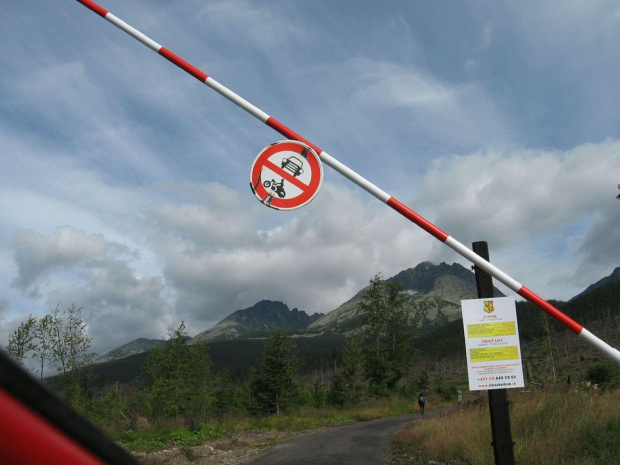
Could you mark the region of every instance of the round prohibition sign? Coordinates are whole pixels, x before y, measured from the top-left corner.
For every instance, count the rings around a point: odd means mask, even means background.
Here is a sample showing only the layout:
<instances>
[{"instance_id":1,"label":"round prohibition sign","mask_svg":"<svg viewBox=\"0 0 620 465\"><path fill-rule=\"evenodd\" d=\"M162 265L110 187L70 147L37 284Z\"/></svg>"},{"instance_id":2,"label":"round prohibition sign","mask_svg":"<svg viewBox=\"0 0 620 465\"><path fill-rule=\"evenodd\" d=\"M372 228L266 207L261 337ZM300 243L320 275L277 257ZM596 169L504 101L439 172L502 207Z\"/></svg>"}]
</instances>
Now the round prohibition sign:
<instances>
[{"instance_id":1,"label":"round prohibition sign","mask_svg":"<svg viewBox=\"0 0 620 465\"><path fill-rule=\"evenodd\" d=\"M289 140L274 143L268 146L258 155L253 164L250 173L250 185L255 196L264 204L271 208L282 210L292 210L303 206L310 202L316 195L322 183L323 175L322 165L318 156L312 148L300 142Z\"/></svg>"}]
</instances>

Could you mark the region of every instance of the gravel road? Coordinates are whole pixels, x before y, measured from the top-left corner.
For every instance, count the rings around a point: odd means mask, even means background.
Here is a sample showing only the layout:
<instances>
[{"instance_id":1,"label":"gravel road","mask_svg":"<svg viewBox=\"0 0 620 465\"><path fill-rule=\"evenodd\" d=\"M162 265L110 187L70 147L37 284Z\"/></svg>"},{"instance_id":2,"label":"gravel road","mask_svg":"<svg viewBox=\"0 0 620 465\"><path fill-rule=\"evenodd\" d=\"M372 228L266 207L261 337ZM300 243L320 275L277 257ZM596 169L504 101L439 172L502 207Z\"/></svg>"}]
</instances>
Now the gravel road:
<instances>
[{"instance_id":1,"label":"gravel road","mask_svg":"<svg viewBox=\"0 0 620 465\"><path fill-rule=\"evenodd\" d=\"M140 462L146 465L305 465L380 465L385 462L390 438L393 433L410 423L421 419L419 414L411 414L315 431L295 432L248 432L235 434L231 437L212 440L195 447L176 447L139 457Z\"/></svg>"},{"instance_id":2,"label":"gravel road","mask_svg":"<svg viewBox=\"0 0 620 465\"><path fill-rule=\"evenodd\" d=\"M347 464L364 465L379 465L383 463L390 437L397 430L414 421L420 419L420 415L406 415L332 428L331 429L297 437L286 441L272 448L263 455L249 462L248 465L343 465Z\"/></svg>"}]
</instances>

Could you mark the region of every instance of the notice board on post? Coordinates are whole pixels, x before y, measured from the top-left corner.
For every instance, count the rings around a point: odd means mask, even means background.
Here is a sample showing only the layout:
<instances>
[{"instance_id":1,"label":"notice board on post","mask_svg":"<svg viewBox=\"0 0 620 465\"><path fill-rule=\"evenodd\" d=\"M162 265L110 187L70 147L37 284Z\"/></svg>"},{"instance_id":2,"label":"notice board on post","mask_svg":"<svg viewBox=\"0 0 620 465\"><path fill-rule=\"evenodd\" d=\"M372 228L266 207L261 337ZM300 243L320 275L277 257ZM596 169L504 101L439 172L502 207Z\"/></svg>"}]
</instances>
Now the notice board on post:
<instances>
[{"instance_id":1,"label":"notice board on post","mask_svg":"<svg viewBox=\"0 0 620 465\"><path fill-rule=\"evenodd\" d=\"M510 297L486 298L461 301L462 309L469 382L470 391L524 387L524 382L517 320L515 299Z\"/></svg>"}]
</instances>

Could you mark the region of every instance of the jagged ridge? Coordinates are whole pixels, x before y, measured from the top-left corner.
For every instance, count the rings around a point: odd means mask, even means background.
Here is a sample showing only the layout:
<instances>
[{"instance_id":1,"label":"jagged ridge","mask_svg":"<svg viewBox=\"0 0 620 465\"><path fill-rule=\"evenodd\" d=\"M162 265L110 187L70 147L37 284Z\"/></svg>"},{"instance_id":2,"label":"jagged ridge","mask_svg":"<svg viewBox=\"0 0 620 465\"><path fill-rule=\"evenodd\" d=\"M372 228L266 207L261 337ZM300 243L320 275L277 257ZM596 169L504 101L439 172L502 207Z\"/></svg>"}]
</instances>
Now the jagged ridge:
<instances>
[{"instance_id":1,"label":"jagged ridge","mask_svg":"<svg viewBox=\"0 0 620 465\"><path fill-rule=\"evenodd\" d=\"M286 304L278 301L263 300L251 307L236 311L211 328L197 335L190 343L205 342L233 339L256 331L271 332L282 329L295 331L304 330L312 323L318 320L323 314L316 313L310 317L306 312L295 308L291 310Z\"/></svg>"}]
</instances>

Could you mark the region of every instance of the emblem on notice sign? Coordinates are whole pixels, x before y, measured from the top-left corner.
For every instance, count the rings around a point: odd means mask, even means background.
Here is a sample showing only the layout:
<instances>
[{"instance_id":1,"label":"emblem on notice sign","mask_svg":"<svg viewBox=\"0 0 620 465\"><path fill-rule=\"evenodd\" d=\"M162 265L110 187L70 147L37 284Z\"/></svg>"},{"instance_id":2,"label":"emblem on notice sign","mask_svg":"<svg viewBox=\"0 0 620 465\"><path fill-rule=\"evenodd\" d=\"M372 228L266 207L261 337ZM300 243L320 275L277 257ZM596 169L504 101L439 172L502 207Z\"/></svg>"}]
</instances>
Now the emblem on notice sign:
<instances>
[{"instance_id":1,"label":"emblem on notice sign","mask_svg":"<svg viewBox=\"0 0 620 465\"><path fill-rule=\"evenodd\" d=\"M250 174L250 186L256 197L264 204L272 208L280 210L290 210L298 208L310 202L317 194L322 182L323 174L321 162L316 152L305 144L295 141L281 141L268 146L258 155L252 166Z\"/></svg>"},{"instance_id":2,"label":"emblem on notice sign","mask_svg":"<svg viewBox=\"0 0 620 465\"><path fill-rule=\"evenodd\" d=\"M484 301L483 306L484 311L488 313L492 313L494 310L494 305L493 301Z\"/></svg>"}]
</instances>

